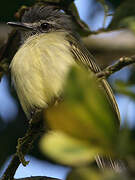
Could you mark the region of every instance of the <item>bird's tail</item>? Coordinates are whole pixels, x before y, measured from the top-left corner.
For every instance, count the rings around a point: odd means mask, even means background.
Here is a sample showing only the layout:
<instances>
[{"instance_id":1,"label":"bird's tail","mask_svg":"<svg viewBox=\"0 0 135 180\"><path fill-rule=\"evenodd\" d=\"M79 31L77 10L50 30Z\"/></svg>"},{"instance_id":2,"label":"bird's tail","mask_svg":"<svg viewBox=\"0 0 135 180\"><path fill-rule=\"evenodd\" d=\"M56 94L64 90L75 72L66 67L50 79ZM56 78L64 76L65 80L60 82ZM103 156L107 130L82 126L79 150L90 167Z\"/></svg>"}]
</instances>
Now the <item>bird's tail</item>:
<instances>
[{"instance_id":1,"label":"bird's tail","mask_svg":"<svg viewBox=\"0 0 135 180\"><path fill-rule=\"evenodd\" d=\"M114 160L110 157L102 157L98 155L97 155L95 159L97 164L99 168L104 170L105 169L111 169L118 173L120 173L126 170L126 167L122 160Z\"/></svg>"}]
</instances>

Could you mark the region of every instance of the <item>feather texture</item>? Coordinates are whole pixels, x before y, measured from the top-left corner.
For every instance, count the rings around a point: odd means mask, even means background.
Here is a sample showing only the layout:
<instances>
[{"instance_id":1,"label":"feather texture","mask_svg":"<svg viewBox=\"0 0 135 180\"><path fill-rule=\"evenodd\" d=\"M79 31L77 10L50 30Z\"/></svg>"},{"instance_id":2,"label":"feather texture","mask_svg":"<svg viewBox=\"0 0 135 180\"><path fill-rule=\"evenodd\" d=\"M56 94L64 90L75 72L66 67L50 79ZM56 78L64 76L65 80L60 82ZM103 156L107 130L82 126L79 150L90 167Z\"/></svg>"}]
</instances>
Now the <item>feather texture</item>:
<instances>
[{"instance_id":1,"label":"feather texture","mask_svg":"<svg viewBox=\"0 0 135 180\"><path fill-rule=\"evenodd\" d=\"M94 58L85 47L81 41L76 37L69 34L68 33L67 39L69 42L71 46L71 48L70 48L76 62L81 65L95 73L101 71L99 67L95 62L95 60ZM119 125L120 123L120 115L117 103L116 102L113 92L109 84L106 79L102 79L101 82L102 86L106 93L108 99L113 109L115 114L116 114L116 119Z\"/></svg>"},{"instance_id":2,"label":"feather texture","mask_svg":"<svg viewBox=\"0 0 135 180\"><path fill-rule=\"evenodd\" d=\"M70 67L75 64L74 58L73 58L72 54L69 49L69 45L68 41L66 41L64 32L57 33L53 32L51 33L44 33L37 35L32 36L28 38L25 42L20 48L15 55L10 66L11 70L12 79L14 83L19 99L24 111L30 120L31 115L31 111L35 108L47 108L49 104L51 104L55 98L58 98L62 91L62 88L65 81L66 76L69 71Z\"/></svg>"},{"instance_id":3,"label":"feather texture","mask_svg":"<svg viewBox=\"0 0 135 180\"><path fill-rule=\"evenodd\" d=\"M61 95L63 86L67 75L72 65L78 64L84 67L89 71L96 73L100 71L100 68L96 64L93 57L86 48L74 32L74 27L70 17L62 12L57 10L53 7L42 7L36 6L28 11L26 11L22 19L22 22L28 24L33 27L33 31L22 33L22 45L17 52L14 57L10 65L12 78L21 104L26 115L30 120L31 116L31 112L35 108L46 108L55 101L53 100ZM119 125L120 121L120 116L117 104L111 88L106 79L101 79L101 85L104 90L109 101L116 116L116 120ZM112 161L109 157L107 161L97 155L96 160L100 168L104 168L106 164L113 168L117 166L117 163ZM41 23L49 23L51 28L46 33L41 30Z\"/></svg>"}]
</instances>

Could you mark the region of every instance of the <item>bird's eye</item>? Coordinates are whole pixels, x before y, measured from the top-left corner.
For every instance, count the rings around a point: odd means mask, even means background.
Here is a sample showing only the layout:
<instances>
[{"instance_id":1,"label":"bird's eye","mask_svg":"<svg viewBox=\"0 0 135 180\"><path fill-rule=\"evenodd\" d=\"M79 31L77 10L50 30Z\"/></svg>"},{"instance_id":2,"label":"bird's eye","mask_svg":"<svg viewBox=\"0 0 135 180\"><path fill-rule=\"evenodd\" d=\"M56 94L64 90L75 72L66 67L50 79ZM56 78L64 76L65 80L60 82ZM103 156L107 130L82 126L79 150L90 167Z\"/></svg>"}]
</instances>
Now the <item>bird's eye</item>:
<instances>
[{"instance_id":1,"label":"bird's eye","mask_svg":"<svg viewBox=\"0 0 135 180\"><path fill-rule=\"evenodd\" d=\"M50 26L48 23L42 23L41 26L42 30L48 30Z\"/></svg>"}]
</instances>

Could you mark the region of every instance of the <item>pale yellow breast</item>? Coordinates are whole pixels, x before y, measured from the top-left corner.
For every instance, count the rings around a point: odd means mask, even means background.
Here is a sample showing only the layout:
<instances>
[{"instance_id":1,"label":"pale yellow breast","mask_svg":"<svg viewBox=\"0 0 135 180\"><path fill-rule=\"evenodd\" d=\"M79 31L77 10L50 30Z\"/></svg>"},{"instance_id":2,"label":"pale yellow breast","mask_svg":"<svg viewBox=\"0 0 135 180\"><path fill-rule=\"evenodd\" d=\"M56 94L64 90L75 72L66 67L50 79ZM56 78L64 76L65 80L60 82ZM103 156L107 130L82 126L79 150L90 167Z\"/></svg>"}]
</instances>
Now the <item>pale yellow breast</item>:
<instances>
[{"instance_id":1,"label":"pale yellow breast","mask_svg":"<svg viewBox=\"0 0 135 180\"><path fill-rule=\"evenodd\" d=\"M69 43L65 39L65 34L62 32L55 33L49 33L37 35L33 36L26 40L26 41L17 52L14 57L10 66L11 68L11 73L14 84L19 98L22 106L29 119L30 113L30 109L34 107L34 106L43 108L48 106L52 99L59 96L62 90L63 85L66 76L70 68L75 62L69 49Z\"/></svg>"}]
</instances>

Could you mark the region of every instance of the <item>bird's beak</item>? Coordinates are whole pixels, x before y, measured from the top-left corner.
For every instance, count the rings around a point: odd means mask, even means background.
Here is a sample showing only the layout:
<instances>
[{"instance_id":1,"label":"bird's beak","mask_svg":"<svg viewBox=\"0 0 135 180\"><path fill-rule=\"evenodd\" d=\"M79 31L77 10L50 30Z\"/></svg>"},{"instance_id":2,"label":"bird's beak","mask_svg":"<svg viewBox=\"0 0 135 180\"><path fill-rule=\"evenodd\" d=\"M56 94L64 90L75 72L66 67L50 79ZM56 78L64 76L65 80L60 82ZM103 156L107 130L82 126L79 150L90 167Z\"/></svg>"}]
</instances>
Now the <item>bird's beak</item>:
<instances>
[{"instance_id":1,"label":"bird's beak","mask_svg":"<svg viewBox=\"0 0 135 180\"><path fill-rule=\"evenodd\" d=\"M25 30L32 30L33 29L31 25L27 23L13 22L8 22L7 24L18 29Z\"/></svg>"}]
</instances>

